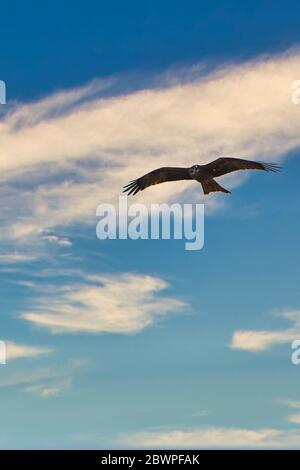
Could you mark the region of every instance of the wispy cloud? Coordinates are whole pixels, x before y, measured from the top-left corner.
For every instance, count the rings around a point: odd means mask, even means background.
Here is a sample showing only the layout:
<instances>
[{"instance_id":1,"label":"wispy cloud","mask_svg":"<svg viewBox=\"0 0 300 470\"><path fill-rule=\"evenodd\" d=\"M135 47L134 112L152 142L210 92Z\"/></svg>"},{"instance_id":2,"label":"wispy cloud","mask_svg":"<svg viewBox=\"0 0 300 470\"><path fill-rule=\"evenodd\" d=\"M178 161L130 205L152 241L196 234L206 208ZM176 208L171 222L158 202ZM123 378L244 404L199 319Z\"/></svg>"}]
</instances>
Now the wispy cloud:
<instances>
[{"instance_id":1,"label":"wispy cloud","mask_svg":"<svg viewBox=\"0 0 300 470\"><path fill-rule=\"evenodd\" d=\"M64 363L39 366L39 367L31 365L31 366L12 368L3 367L3 372L0 378L0 387L12 387L20 389L22 392L31 393L39 396L42 398L50 398L62 394L70 388L76 376L85 368L89 365L88 361L84 359L73 359Z\"/></svg>"},{"instance_id":2,"label":"wispy cloud","mask_svg":"<svg viewBox=\"0 0 300 470\"><path fill-rule=\"evenodd\" d=\"M294 414L293 414L288 417L288 421L294 424L300 424L300 413L296 413Z\"/></svg>"},{"instance_id":3,"label":"wispy cloud","mask_svg":"<svg viewBox=\"0 0 300 470\"><path fill-rule=\"evenodd\" d=\"M300 431L296 430L291 430L271 428L252 429L246 428L205 427L197 427L199 428L187 429L158 430L152 431L140 432L126 436L120 439L120 443L132 447L145 448L246 448L276 448L280 447L287 448L299 448L300 444Z\"/></svg>"},{"instance_id":4,"label":"wispy cloud","mask_svg":"<svg viewBox=\"0 0 300 470\"><path fill-rule=\"evenodd\" d=\"M28 393L31 393L36 394L43 398L45 398L57 396L61 394L70 387L71 383L71 378L69 377L62 380L54 381L49 383L43 384L39 384L31 385L25 388L24 391Z\"/></svg>"},{"instance_id":5,"label":"wispy cloud","mask_svg":"<svg viewBox=\"0 0 300 470\"><path fill-rule=\"evenodd\" d=\"M21 314L22 318L38 326L47 328L54 333L63 332L116 333L136 333L155 323L167 315L183 309L187 306L179 299L158 295L169 286L164 280L155 277L128 273L120 275L108 276L92 276L86 275L85 281L58 287L51 294L51 288L46 295L38 299L35 306L32 310Z\"/></svg>"},{"instance_id":6,"label":"wispy cloud","mask_svg":"<svg viewBox=\"0 0 300 470\"><path fill-rule=\"evenodd\" d=\"M0 253L0 263L7 264L14 264L27 262L32 261L36 258L35 257L34 255L23 254L21 253L13 252L11 253Z\"/></svg>"},{"instance_id":7,"label":"wispy cloud","mask_svg":"<svg viewBox=\"0 0 300 470\"><path fill-rule=\"evenodd\" d=\"M269 349L275 345L285 343L290 343L296 339L300 338L300 310L289 310L277 313L276 315L281 317L293 323L292 327L279 330L241 330L235 331L232 337L230 345L231 349L236 349L248 351L263 351Z\"/></svg>"},{"instance_id":8,"label":"wispy cloud","mask_svg":"<svg viewBox=\"0 0 300 470\"><path fill-rule=\"evenodd\" d=\"M6 353L7 361L20 358L36 357L39 356L52 353L53 351L52 349L39 346L35 346L29 345L19 344L12 341L5 341L6 349Z\"/></svg>"},{"instance_id":9,"label":"wispy cloud","mask_svg":"<svg viewBox=\"0 0 300 470\"><path fill-rule=\"evenodd\" d=\"M300 409L300 400L293 400L287 399L283 399L279 401L279 402L290 407L291 408Z\"/></svg>"},{"instance_id":10,"label":"wispy cloud","mask_svg":"<svg viewBox=\"0 0 300 470\"><path fill-rule=\"evenodd\" d=\"M56 244L62 246L68 247L72 245L72 244L71 240L67 237L63 237L56 234L52 232L44 232L42 231L40 235L40 238L50 243Z\"/></svg>"},{"instance_id":11,"label":"wispy cloud","mask_svg":"<svg viewBox=\"0 0 300 470\"><path fill-rule=\"evenodd\" d=\"M300 401L294 400L284 399L286 400L280 400L280 404L281 403L293 409L300 410L300 405ZM294 413L288 416L288 421L291 423L296 424L300 424L300 411L298 413Z\"/></svg>"},{"instance_id":12,"label":"wispy cloud","mask_svg":"<svg viewBox=\"0 0 300 470\"><path fill-rule=\"evenodd\" d=\"M184 78L178 81L175 69L160 80L156 78L147 89L128 92L127 84L123 84L126 93L108 97L108 88L112 82L94 82L78 89L59 93L34 103L16 106L3 117L0 127L1 149L1 199L4 206L11 209L2 213L2 237L12 240L24 240L37 235L42 230L50 230L60 225L92 221L99 202L115 202L124 183L133 178L163 164L185 166L198 162L203 163L221 154L233 155L270 160L281 160L287 152L300 145L299 129L300 121L299 108L291 103L291 82L300 75L300 55L298 51L276 57L266 57L247 63L221 67L207 75L203 75L200 67L186 72ZM147 202L169 201L188 198L196 201L201 199L200 185L193 183L169 183L159 188L149 189L135 199ZM206 198L208 209L216 210L220 199ZM240 184L243 180L238 176L230 180L232 185Z\"/></svg>"}]
</instances>

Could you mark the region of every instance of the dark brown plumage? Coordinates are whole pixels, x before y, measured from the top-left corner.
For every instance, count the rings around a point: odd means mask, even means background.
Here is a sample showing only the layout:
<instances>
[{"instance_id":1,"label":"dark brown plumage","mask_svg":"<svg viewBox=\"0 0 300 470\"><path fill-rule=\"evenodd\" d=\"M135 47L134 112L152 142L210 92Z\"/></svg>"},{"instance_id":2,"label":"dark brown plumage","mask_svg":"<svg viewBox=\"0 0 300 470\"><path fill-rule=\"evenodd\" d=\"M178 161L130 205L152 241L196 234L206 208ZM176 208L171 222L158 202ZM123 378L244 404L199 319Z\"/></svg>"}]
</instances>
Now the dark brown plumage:
<instances>
[{"instance_id":1,"label":"dark brown plumage","mask_svg":"<svg viewBox=\"0 0 300 470\"><path fill-rule=\"evenodd\" d=\"M188 168L172 167L164 167L154 170L139 178L130 182L124 187L124 191L130 195L134 195L138 192L143 190L147 187L169 181L188 180L197 180L202 186L204 194L208 194L211 192L218 192L231 193L217 183L214 178L239 170L261 170L275 172L280 171L280 167L276 164L251 161L232 157L221 157L210 163L205 165L194 165Z\"/></svg>"}]
</instances>

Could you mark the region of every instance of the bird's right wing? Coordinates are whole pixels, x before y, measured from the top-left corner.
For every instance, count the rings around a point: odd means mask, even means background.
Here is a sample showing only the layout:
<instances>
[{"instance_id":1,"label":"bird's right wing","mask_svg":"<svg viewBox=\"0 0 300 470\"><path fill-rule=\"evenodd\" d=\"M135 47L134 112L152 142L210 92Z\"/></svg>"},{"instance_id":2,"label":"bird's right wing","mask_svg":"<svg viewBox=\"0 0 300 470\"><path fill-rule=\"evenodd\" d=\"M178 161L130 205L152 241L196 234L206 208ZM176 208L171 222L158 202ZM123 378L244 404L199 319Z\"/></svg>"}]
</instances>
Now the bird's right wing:
<instances>
[{"instance_id":1,"label":"bird's right wing","mask_svg":"<svg viewBox=\"0 0 300 470\"><path fill-rule=\"evenodd\" d=\"M143 176L137 179L132 181L125 186L123 192L128 192L128 195L134 195L138 192L143 190L149 186L158 184L169 181L187 180L192 179L187 168L173 167L163 167L150 172Z\"/></svg>"}]
</instances>

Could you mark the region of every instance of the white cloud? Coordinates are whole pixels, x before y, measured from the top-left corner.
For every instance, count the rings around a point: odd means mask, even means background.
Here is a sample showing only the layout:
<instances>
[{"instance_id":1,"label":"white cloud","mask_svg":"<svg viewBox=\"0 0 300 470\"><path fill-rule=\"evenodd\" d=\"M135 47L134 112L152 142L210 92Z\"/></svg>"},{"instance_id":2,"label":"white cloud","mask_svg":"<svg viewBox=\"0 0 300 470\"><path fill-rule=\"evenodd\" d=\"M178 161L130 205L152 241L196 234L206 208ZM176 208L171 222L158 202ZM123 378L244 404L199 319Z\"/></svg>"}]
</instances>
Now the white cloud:
<instances>
[{"instance_id":1,"label":"white cloud","mask_svg":"<svg viewBox=\"0 0 300 470\"><path fill-rule=\"evenodd\" d=\"M179 429L149 431L137 433L121 438L120 442L131 447L146 448L227 448L277 448L281 447L285 448L298 448L300 445L300 432L297 430L292 430L268 428L257 429L237 428L211 427L200 427L187 430Z\"/></svg>"},{"instance_id":2,"label":"white cloud","mask_svg":"<svg viewBox=\"0 0 300 470\"><path fill-rule=\"evenodd\" d=\"M13 363L10 367L3 367L0 379L0 387L10 387L19 388L22 392L31 393L39 396L42 398L50 398L61 394L69 389L78 373L89 365L89 361L82 359L75 359L62 363L42 366L43 367L36 367L31 364L30 367L22 364L22 368Z\"/></svg>"},{"instance_id":3,"label":"white cloud","mask_svg":"<svg viewBox=\"0 0 300 470\"><path fill-rule=\"evenodd\" d=\"M10 341L5 341L7 361L20 358L34 357L44 355L54 351L51 349L39 346L35 346L20 344Z\"/></svg>"},{"instance_id":4,"label":"white cloud","mask_svg":"<svg viewBox=\"0 0 300 470\"><path fill-rule=\"evenodd\" d=\"M230 346L232 349L236 349L248 351L261 351L269 349L276 344L289 343L300 338L300 310L288 310L276 314L282 317L293 323L292 327L280 330L241 330L235 331L232 337Z\"/></svg>"},{"instance_id":5,"label":"white cloud","mask_svg":"<svg viewBox=\"0 0 300 470\"><path fill-rule=\"evenodd\" d=\"M60 395L61 394L70 387L71 383L71 379L69 378L64 379L64 380L51 383L50 381L50 384L37 384L31 385L25 388L24 392L36 394L42 398L46 398Z\"/></svg>"},{"instance_id":6,"label":"white cloud","mask_svg":"<svg viewBox=\"0 0 300 470\"><path fill-rule=\"evenodd\" d=\"M53 233L45 232L42 231L39 238L50 243L56 244L58 245L67 247L72 246L72 244L71 240L67 237L63 237Z\"/></svg>"},{"instance_id":7,"label":"white cloud","mask_svg":"<svg viewBox=\"0 0 300 470\"><path fill-rule=\"evenodd\" d=\"M94 222L95 209L100 202L115 202L124 183L145 172L162 165L188 166L196 162L203 163L221 154L234 155L275 161L282 159L287 152L299 146L300 107L291 103L291 83L300 73L300 52L294 51L278 57L265 57L248 63L222 67L206 76L197 73L193 67L181 83L174 79L177 71L171 71L167 80L163 76L162 87L158 88L159 78L153 81L155 87L110 97L101 96L102 87L107 92L108 83L95 82L79 89L59 93L31 104L17 106L6 114L0 124L1 153L2 205L11 209L2 213L2 237L16 240L36 236L40 231L77 222ZM167 184L149 189L135 198L146 203L188 199L195 201L201 199L201 188L197 183L181 182ZM208 208L216 209L222 198L206 198ZM31 182L32 187L24 185L15 191L11 185L15 180ZM232 185L240 184L243 178L238 176L230 180Z\"/></svg>"},{"instance_id":8,"label":"white cloud","mask_svg":"<svg viewBox=\"0 0 300 470\"><path fill-rule=\"evenodd\" d=\"M291 400L285 399L284 400L280 400L280 403L284 404L290 407L290 408L294 408L298 409L299 408L300 410L300 401L295 400Z\"/></svg>"},{"instance_id":9,"label":"white cloud","mask_svg":"<svg viewBox=\"0 0 300 470\"><path fill-rule=\"evenodd\" d=\"M280 404L281 403L293 409L300 409L300 401L294 400L290 400L284 399L286 400L280 400ZM300 424L300 413L294 413L288 416L288 421L294 424Z\"/></svg>"},{"instance_id":10,"label":"white cloud","mask_svg":"<svg viewBox=\"0 0 300 470\"><path fill-rule=\"evenodd\" d=\"M300 424L300 413L295 413L297 414L293 414L288 417L288 421L295 424Z\"/></svg>"},{"instance_id":11,"label":"white cloud","mask_svg":"<svg viewBox=\"0 0 300 470\"><path fill-rule=\"evenodd\" d=\"M13 264L32 261L36 258L34 257L36 256L19 253L13 252L15 253L1 253L0 256L0 263L7 264Z\"/></svg>"},{"instance_id":12,"label":"white cloud","mask_svg":"<svg viewBox=\"0 0 300 470\"><path fill-rule=\"evenodd\" d=\"M30 311L23 313L20 317L35 324L49 329L54 333L62 332L115 333L136 333L155 323L165 316L183 309L186 305L180 300L159 295L160 292L166 289L168 285L164 280L155 277L128 273L114 276L87 276L84 282L57 287L51 296L51 289L48 290L48 294L38 300L34 308Z\"/></svg>"}]
</instances>

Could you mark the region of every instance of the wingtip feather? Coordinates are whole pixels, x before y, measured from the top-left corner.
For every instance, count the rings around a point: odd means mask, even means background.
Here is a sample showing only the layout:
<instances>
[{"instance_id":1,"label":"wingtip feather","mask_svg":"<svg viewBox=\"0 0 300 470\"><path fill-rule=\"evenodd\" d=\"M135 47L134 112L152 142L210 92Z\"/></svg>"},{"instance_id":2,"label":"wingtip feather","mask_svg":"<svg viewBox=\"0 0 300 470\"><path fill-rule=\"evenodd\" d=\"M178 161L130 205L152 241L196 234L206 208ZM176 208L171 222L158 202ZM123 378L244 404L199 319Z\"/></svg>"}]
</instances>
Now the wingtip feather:
<instances>
[{"instance_id":1,"label":"wingtip feather","mask_svg":"<svg viewBox=\"0 0 300 470\"><path fill-rule=\"evenodd\" d=\"M282 168L281 166L275 163L271 163L259 162L262 166L265 171L268 171L276 173L280 172Z\"/></svg>"}]
</instances>

